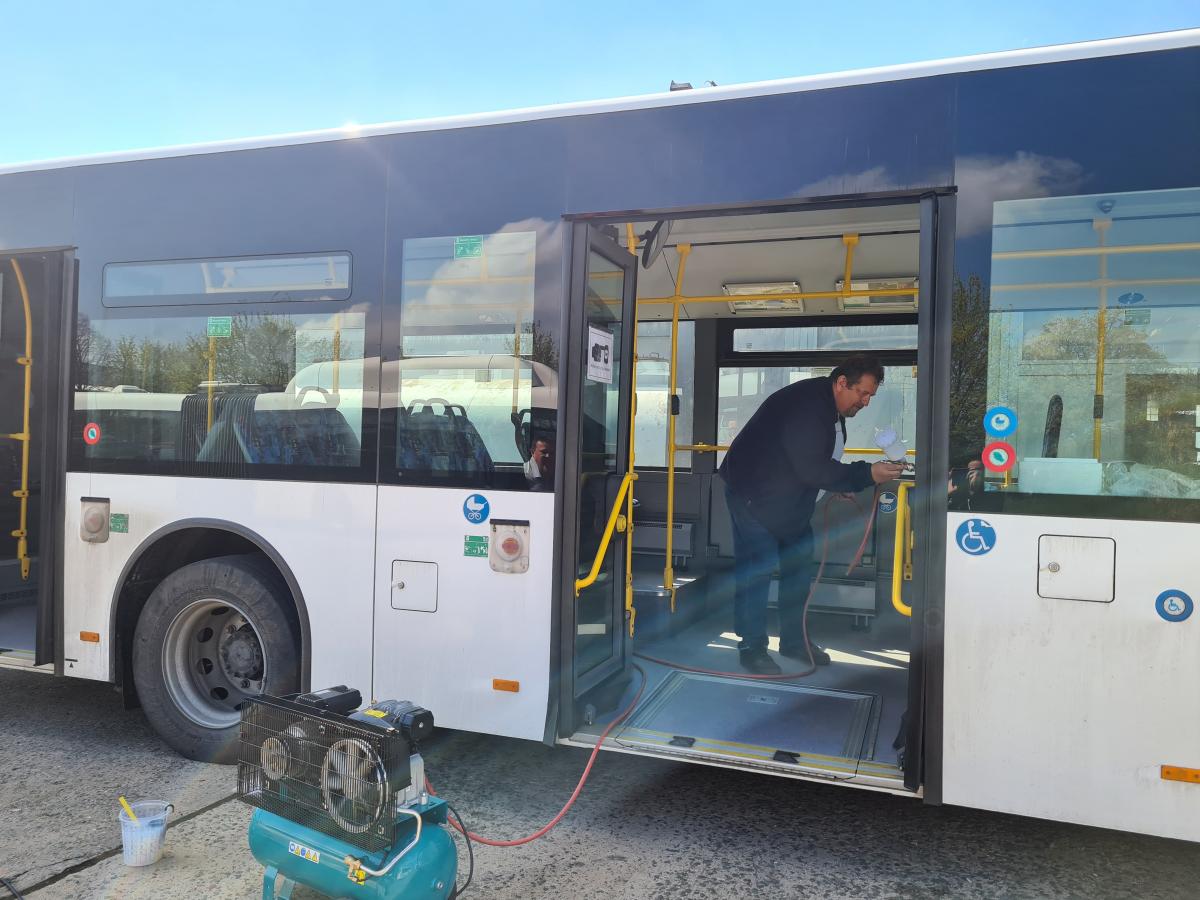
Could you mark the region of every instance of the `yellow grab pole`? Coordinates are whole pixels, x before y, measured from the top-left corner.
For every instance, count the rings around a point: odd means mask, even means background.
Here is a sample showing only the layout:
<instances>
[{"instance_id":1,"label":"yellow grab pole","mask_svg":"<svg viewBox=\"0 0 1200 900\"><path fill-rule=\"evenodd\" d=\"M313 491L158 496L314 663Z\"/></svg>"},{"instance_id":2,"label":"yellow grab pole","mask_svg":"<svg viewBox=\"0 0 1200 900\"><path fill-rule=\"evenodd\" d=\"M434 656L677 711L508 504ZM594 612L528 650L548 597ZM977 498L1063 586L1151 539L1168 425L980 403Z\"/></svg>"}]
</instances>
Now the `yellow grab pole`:
<instances>
[{"instance_id":1,"label":"yellow grab pole","mask_svg":"<svg viewBox=\"0 0 1200 900\"><path fill-rule=\"evenodd\" d=\"M575 589L576 597L585 588L593 584L597 579L613 533L618 529L618 521L621 517L621 507L636 475L627 473L623 478L622 482L605 527L601 542L588 575L582 579L576 580Z\"/></svg>"},{"instance_id":2,"label":"yellow grab pole","mask_svg":"<svg viewBox=\"0 0 1200 900\"><path fill-rule=\"evenodd\" d=\"M1099 258L1099 278L1100 282L1097 324L1097 354L1095 374L1095 389L1093 419L1093 456L1098 462L1101 457L1103 408L1107 321L1107 287L1104 283L1108 272L1108 254L1102 252ZM1110 218L1098 218L1093 221L1093 226L1098 236L1099 247L1103 248L1106 243L1107 232L1112 223Z\"/></svg>"},{"instance_id":3,"label":"yellow grab pole","mask_svg":"<svg viewBox=\"0 0 1200 900\"><path fill-rule=\"evenodd\" d=\"M919 293L919 288L889 288L881 289L805 291L791 292L746 294L739 294L735 297L728 295L701 295L680 297L681 301L689 304L712 303L722 303L727 304L734 300L781 300L804 299L835 299L847 297L873 296L880 297L913 297ZM665 305L674 302L674 297L646 297L639 300L640 305Z\"/></svg>"},{"instance_id":4,"label":"yellow grab pole","mask_svg":"<svg viewBox=\"0 0 1200 900\"><path fill-rule=\"evenodd\" d=\"M627 497L625 559L625 606L628 622L628 634L631 640L634 636L636 614L632 575L632 565L634 518L634 477L631 478ZM632 477L635 471L635 430L637 407L637 299L635 290L634 301L632 348L632 365L630 389L631 393L631 408L629 424L629 441L627 474ZM634 256L636 272L637 258L637 240L632 222L626 222L627 249Z\"/></svg>"},{"instance_id":5,"label":"yellow grab pole","mask_svg":"<svg viewBox=\"0 0 1200 900\"><path fill-rule=\"evenodd\" d=\"M675 474L676 435L677 371L679 315L682 299L682 291L687 261L691 250L691 244L680 244L677 248L679 262L672 307L671 345L669 374L667 460L667 513L663 588L669 592L671 613L675 612L676 598L673 567L673 526Z\"/></svg>"},{"instance_id":6,"label":"yellow grab pole","mask_svg":"<svg viewBox=\"0 0 1200 900\"><path fill-rule=\"evenodd\" d=\"M207 431L211 432L213 425L214 397L215 364L216 348L216 341L215 337L210 336L208 350L208 364L209 362L207 385Z\"/></svg>"},{"instance_id":7,"label":"yellow grab pole","mask_svg":"<svg viewBox=\"0 0 1200 900\"><path fill-rule=\"evenodd\" d=\"M340 382L339 373L341 349L341 313L334 316L334 332L332 350L332 370L331 391L334 396L339 395Z\"/></svg>"},{"instance_id":8,"label":"yellow grab pole","mask_svg":"<svg viewBox=\"0 0 1200 900\"><path fill-rule=\"evenodd\" d=\"M892 584L892 606L904 616L911 617L912 613L911 606L902 601L902 584L904 579L906 563L911 547L908 537L908 526L910 515L907 495L911 486L911 482L901 482L898 487L895 526Z\"/></svg>"},{"instance_id":9,"label":"yellow grab pole","mask_svg":"<svg viewBox=\"0 0 1200 900\"><path fill-rule=\"evenodd\" d=\"M859 235L855 233L848 233L841 236L846 249L843 282L843 297L849 296L852 288L852 265L854 249L859 242Z\"/></svg>"},{"instance_id":10,"label":"yellow grab pole","mask_svg":"<svg viewBox=\"0 0 1200 900\"><path fill-rule=\"evenodd\" d=\"M28 527L29 465L31 434L30 427L32 372L32 321L30 301L26 282L20 264L16 259L12 259L11 264L14 270L22 299L25 324L25 354L17 359L17 363L24 368L24 404L22 432L6 435L11 439L20 441L22 446L21 488L11 494L20 501L19 516L19 527L10 534L18 540L17 556L19 560L22 580L28 580L32 564L28 554Z\"/></svg>"}]
</instances>

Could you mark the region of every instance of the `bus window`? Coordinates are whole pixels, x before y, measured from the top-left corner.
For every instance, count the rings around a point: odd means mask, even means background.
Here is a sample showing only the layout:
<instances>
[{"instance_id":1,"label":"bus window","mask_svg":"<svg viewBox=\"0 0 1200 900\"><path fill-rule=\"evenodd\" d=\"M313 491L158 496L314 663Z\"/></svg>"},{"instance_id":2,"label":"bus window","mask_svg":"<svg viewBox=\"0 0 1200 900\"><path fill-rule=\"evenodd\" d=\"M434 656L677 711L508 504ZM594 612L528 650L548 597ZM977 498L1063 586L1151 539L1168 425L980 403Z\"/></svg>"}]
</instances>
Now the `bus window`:
<instances>
[{"instance_id":1,"label":"bus window","mask_svg":"<svg viewBox=\"0 0 1200 900\"><path fill-rule=\"evenodd\" d=\"M739 366L721 368L719 374L718 413L718 444L728 445L766 398L786 385L809 378L828 375L834 367L796 366ZM915 367L909 365L884 365L884 383L869 405L855 416L846 420L846 447L852 449L875 449L875 427L892 426L910 449L917 449L914 442L917 404ZM872 459L883 456L879 453L868 456L854 455L855 459ZM719 452L718 459L723 459L725 452Z\"/></svg>"},{"instance_id":2,"label":"bus window","mask_svg":"<svg viewBox=\"0 0 1200 900\"><path fill-rule=\"evenodd\" d=\"M1002 201L994 204L990 298L978 277L956 285L955 364L960 383L979 385L974 394L957 391L952 430L952 465L979 458L985 445L1001 439L1014 447L1016 462L1006 476L992 475L990 486L1009 493L1154 498L1200 499L1200 249L1200 188L1087 196ZM1016 428L983 430L986 412L1000 406L1016 414ZM1112 507L1111 502L1081 501L1099 512Z\"/></svg>"},{"instance_id":3,"label":"bus window","mask_svg":"<svg viewBox=\"0 0 1200 900\"><path fill-rule=\"evenodd\" d=\"M669 409L670 349L671 323L655 321L638 323L637 366L637 414L635 426L635 457L638 468L665 468L667 464L666 452L667 420ZM676 444L692 443L692 419L694 408L694 321L680 321L679 326L677 356L677 387L681 397L680 412L676 422ZM680 451L675 459L677 468L688 469L691 465L691 451Z\"/></svg>"},{"instance_id":4,"label":"bus window","mask_svg":"<svg viewBox=\"0 0 1200 900\"><path fill-rule=\"evenodd\" d=\"M76 382L72 428L75 453L84 461L140 471L145 466L185 464L194 473L245 474L262 465L357 467L361 462L365 317L361 312L313 315L172 316L149 319L80 320L76 343Z\"/></svg>"},{"instance_id":5,"label":"bus window","mask_svg":"<svg viewBox=\"0 0 1200 900\"><path fill-rule=\"evenodd\" d=\"M384 365L384 403L394 417L391 469L384 477L401 483L552 490L557 390L557 346L535 317L536 232L516 231L492 234L409 239L403 242L399 354Z\"/></svg>"}]
</instances>

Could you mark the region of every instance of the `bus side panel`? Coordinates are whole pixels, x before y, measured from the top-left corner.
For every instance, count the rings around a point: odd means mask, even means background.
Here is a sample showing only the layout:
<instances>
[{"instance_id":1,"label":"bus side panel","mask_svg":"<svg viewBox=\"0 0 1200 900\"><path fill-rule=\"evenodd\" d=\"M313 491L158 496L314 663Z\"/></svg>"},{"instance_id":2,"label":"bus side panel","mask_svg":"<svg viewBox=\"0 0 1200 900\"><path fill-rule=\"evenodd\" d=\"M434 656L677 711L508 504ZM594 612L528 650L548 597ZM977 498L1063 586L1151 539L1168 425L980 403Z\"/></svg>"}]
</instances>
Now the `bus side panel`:
<instances>
[{"instance_id":1,"label":"bus side panel","mask_svg":"<svg viewBox=\"0 0 1200 900\"><path fill-rule=\"evenodd\" d=\"M1031 517L988 514L982 517L995 529L994 549L974 556L958 546L956 531L972 516L951 512L948 523L945 636L944 799L948 803L1190 840L1200 840L1200 786L1160 778L1161 765L1200 768L1200 677L1200 615L1181 622L1166 621L1155 608L1158 595L1171 587L1200 598L1195 559L1179 548L1200 546L1200 525ZM1039 597L1039 539L1044 535L1071 535L1115 540L1114 598L1110 603ZM1055 561L1064 572L1071 560L1042 558L1042 568Z\"/></svg>"},{"instance_id":2,"label":"bus side panel","mask_svg":"<svg viewBox=\"0 0 1200 900\"><path fill-rule=\"evenodd\" d=\"M345 683L367 692L370 682L370 661L365 636L370 633L374 547L375 486L365 485L135 476L110 474L67 473L65 498L64 611L65 675L112 681L110 621L117 583L128 560L150 535L184 518L244 524L287 562L304 598L311 632L311 685L319 687ZM105 543L88 543L80 540L80 497L109 497L112 513L128 515L128 532L112 532ZM99 643L80 640L80 632L99 633Z\"/></svg>"},{"instance_id":3,"label":"bus side panel","mask_svg":"<svg viewBox=\"0 0 1200 900\"><path fill-rule=\"evenodd\" d=\"M380 487L375 619L375 698L407 698L432 710L439 726L537 740L542 739L545 730L550 680L555 530L553 494L385 485ZM527 571L519 561L509 572L495 570L495 542L512 532L508 522L526 523Z\"/></svg>"}]
</instances>

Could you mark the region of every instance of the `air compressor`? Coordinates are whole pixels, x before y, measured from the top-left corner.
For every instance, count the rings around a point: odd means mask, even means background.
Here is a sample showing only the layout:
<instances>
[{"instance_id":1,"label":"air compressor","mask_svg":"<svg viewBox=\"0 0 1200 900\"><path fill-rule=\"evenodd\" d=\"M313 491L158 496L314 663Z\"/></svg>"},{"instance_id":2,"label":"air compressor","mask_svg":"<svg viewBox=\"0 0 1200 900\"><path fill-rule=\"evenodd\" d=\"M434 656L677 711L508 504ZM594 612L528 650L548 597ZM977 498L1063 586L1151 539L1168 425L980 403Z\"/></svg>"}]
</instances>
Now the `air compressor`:
<instances>
[{"instance_id":1,"label":"air compressor","mask_svg":"<svg viewBox=\"0 0 1200 900\"><path fill-rule=\"evenodd\" d=\"M289 899L294 884L302 884L331 898L370 898L374 900L438 900L457 896L457 849L448 828L448 803L427 793L419 742L433 734L433 713L407 701L383 701L363 707L360 691L341 686L285 698L262 696L247 701L242 709L238 774L238 797L254 808L248 837L251 853L264 867L263 900Z\"/></svg>"}]
</instances>

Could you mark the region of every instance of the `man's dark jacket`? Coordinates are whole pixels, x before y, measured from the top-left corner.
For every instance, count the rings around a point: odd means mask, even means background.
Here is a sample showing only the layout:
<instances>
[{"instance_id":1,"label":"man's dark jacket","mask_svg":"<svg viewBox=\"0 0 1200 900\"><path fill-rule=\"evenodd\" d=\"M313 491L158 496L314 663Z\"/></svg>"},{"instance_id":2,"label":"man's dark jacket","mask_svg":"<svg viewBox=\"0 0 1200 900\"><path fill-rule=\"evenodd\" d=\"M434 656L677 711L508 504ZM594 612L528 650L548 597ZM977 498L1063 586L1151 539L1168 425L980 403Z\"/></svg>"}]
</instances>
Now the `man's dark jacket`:
<instances>
[{"instance_id":1,"label":"man's dark jacket","mask_svg":"<svg viewBox=\"0 0 1200 900\"><path fill-rule=\"evenodd\" d=\"M856 493L872 483L869 463L861 461L845 464L834 460L835 426L841 427L845 438L844 419L838 414L833 395L833 384L829 377L817 377L788 385L769 396L737 434L718 471L732 494L731 502L739 502L780 541L794 541L808 532L819 490Z\"/></svg>"}]
</instances>

